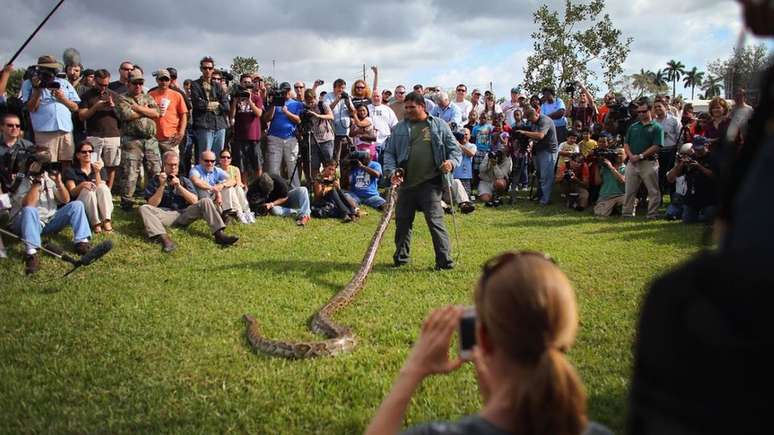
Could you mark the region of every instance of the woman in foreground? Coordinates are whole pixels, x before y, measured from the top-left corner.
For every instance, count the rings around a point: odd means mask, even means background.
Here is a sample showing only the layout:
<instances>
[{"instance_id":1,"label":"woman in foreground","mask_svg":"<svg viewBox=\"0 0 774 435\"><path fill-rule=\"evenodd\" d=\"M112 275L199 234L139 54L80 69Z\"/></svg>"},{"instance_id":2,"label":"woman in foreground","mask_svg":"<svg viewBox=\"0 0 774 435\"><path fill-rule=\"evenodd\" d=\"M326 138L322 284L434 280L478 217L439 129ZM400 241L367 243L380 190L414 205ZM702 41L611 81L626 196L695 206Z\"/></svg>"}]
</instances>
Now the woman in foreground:
<instances>
[{"instance_id":1,"label":"woman in foreground","mask_svg":"<svg viewBox=\"0 0 774 435\"><path fill-rule=\"evenodd\" d=\"M572 345L577 331L578 321L574 291L564 273L546 255L536 252L506 252L488 261L475 288L476 342L472 355L484 406L478 414L465 417L456 422L435 422L409 428L405 434L490 434L594 435L611 434L604 426L586 420L586 397L582 383L563 353ZM464 361L458 357L450 359L448 354L453 333L457 330L463 311L462 307L451 306L433 311L425 321L416 344L400 372L388 397L384 400L365 434L395 434L400 428L404 414L412 395L423 379L430 375L449 373L459 368Z\"/></svg>"}]
</instances>

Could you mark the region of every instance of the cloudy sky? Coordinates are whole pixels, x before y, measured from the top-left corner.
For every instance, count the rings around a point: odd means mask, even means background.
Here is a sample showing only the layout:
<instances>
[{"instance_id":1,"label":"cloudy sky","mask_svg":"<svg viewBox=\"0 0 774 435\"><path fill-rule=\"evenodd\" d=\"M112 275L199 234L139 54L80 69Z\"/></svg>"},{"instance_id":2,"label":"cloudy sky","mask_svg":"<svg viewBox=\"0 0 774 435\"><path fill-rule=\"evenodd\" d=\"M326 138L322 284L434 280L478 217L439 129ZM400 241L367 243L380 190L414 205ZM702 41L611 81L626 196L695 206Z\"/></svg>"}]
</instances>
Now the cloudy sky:
<instances>
[{"instance_id":1,"label":"cloudy sky","mask_svg":"<svg viewBox=\"0 0 774 435\"><path fill-rule=\"evenodd\" d=\"M452 87L461 82L484 89L492 81L495 92L502 96L523 79L523 67L532 47L530 35L535 28L531 13L542 3L561 7L563 0L490 0L486 2L450 0L361 0L357 2L327 0L270 2L259 0L161 2L155 1L67 0L14 64L19 67L33 64L40 54L55 54L60 60L65 47L77 47L87 68L106 67L115 74L120 61L128 58L149 71L168 66L177 67L182 78L198 77L198 60L204 55L212 55L220 66L228 67L234 56L252 56L258 60L262 72L283 81L324 79L327 89L335 78L342 77L349 83L361 76L364 63L371 83L370 65L380 66L380 88L419 83ZM729 55L736 42L741 28L740 7L732 0L607 0L607 9L615 25L635 41L624 69L627 73L660 68L671 58L703 70L709 61ZM57 0L2 0L3 24L0 28L0 63L4 64L48 12ZM757 42L751 36L747 43Z\"/></svg>"}]
</instances>

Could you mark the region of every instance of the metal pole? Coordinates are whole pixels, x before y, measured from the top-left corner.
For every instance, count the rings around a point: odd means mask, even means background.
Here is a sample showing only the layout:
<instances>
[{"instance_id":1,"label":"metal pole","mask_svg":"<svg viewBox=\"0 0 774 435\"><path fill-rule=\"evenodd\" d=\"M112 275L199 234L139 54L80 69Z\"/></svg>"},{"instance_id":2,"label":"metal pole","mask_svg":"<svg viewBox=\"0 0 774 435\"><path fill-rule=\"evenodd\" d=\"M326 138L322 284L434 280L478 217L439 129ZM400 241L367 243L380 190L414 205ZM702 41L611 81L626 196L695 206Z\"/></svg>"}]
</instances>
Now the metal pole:
<instances>
[{"instance_id":1,"label":"metal pole","mask_svg":"<svg viewBox=\"0 0 774 435\"><path fill-rule=\"evenodd\" d=\"M31 40L59 7L63 4L64 0L60 0L47 16L44 19L33 32L16 52L12 57L7 64L13 63L20 54L26 47Z\"/></svg>"}]
</instances>

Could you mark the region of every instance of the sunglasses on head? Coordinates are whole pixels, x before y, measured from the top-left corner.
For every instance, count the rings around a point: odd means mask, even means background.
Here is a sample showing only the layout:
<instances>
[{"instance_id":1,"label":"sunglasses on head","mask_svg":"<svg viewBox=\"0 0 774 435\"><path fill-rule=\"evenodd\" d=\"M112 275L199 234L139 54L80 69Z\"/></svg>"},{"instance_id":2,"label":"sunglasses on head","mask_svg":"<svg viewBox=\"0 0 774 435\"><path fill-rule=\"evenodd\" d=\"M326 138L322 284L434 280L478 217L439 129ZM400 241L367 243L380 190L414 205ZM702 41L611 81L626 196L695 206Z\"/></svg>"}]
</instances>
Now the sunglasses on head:
<instances>
[{"instance_id":1,"label":"sunglasses on head","mask_svg":"<svg viewBox=\"0 0 774 435\"><path fill-rule=\"evenodd\" d=\"M487 261L482 267L482 276L481 283L483 288L486 283L496 271L500 269L505 265L523 257L531 257L540 258L555 265L558 263L547 254L536 251L526 251L512 251L506 252Z\"/></svg>"}]
</instances>

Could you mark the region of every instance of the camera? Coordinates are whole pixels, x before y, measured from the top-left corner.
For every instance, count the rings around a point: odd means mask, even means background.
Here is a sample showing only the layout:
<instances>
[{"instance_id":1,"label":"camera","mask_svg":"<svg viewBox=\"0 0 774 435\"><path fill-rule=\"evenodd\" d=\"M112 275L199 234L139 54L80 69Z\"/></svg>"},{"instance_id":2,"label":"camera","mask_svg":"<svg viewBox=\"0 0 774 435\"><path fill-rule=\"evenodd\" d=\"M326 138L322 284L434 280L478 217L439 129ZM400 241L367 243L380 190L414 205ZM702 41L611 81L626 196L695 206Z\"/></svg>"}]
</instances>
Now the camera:
<instances>
[{"instance_id":1,"label":"camera","mask_svg":"<svg viewBox=\"0 0 774 435\"><path fill-rule=\"evenodd\" d=\"M268 99L271 105L279 107L284 105L287 100L287 90L279 87L275 85L269 88L267 94Z\"/></svg>"},{"instance_id":2,"label":"camera","mask_svg":"<svg viewBox=\"0 0 774 435\"><path fill-rule=\"evenodd\" d=\"M341 99L348 100L351 98L347 92L342 92L341 95Z\"/></svg>"},{"instance_id":3,"label":"camera","mask_svg":"<svg viewBox=\"0 0 774 435\"><path fill-rule=\"evenodd\" d=\"M530 142L530 138L522 132L517 130L511 132L511 139L513 144L515 144L518 149L518 151L524 154L528 151Z\"/></svg>"},{"instance_id":4,"label":"camera","mask_svg":"<svg viewBox=\"0 0 774 435\"><path fill-rule=\"evenodd\" d=\"M566 85L565 89L564 89L566 93L573 95L577 90L577 89L581 87L581 85L579 81L574 81Z\"/></svg>"},{"instance_id":5,"label":"camera","mask_svg":"<svg viewBox=\"0 0 774 435\"><path fill-rule=\"evenodd\" d=\"M61 85L56 79L56 75L54 71L50 69L46 68L34 67L32 70L31 77L36 78L40 81L39 86L40 88L51 89L60 89Z\"/></svg>"},{"instance_id":6,"label":"camera","mask_svg":"<svg viewBox=\"0 0 774 435\"><path fill-rule=\"evenodd\" d=\"M577 158L578 154L576 153L575 152L565 164L565 169L563 177L564 182L565 181L572 181L576 176L575 172L574 171L571 166L571 161L575 160Z\"/></svg>"},{"instance_id":7,"label":"camera","mask_svg":"<svg viewBox=\"0 0 774 435\"><path fill-rule=\"evenodd\" d=\"M619 154L617 150L609 149L594 149L592 152L592 157L602 164L606 159L612 163L616 163Z\"/></svg>"},{"instance_id":8,"label":"camera","mask_svg":"<svg viewBox=\"0 0 774 435\"><path fill-rule=\"evenodd\" d=\"M321 182L322 184L327 186L335 184L333 179L323 178L322 177Z\"/></svg>"},{"instance_id":9,"label":"camera","mask_svg":"<svg viewBox=\"0 0 774 435\"><path fill-rule=\"evenodd\" d=\"M459 350L459 355L462 360L470 360L472 357L472 352L476 342L475 326L476 324L476 317L475 308L469 307L464 310L459 323L459 337L460 341Z\"/></svg>"},{"instance_id":10,"label":"camera","mask_svg":"<svg viewBox=\"0 0 774 435\"><path fill-rule=\"evenodd\" d=\"M370 158L370 153L367 151L357 150L355 151L351 151L348 157L348 161L349 165L354 167L358 166L358 163L363 163L361 164L366 165L366 161Z\"/></svg>"},{"instance_id":11,"label":"camera","mask_svg":"<svg viewBox=\"0 0 774 435\"><path fill-rule=\"evenodd\" d=\"M245 86L240 84L241 85L237 85L237 97L240 98L248 98L252 95L251 94L250 90L254 89L254 85L250 84Z\"/></svg>"},{"instance_id":12,"label":"camera","mask_svg":"<svg viewBox=\"0 0 774 435\"><path fill-rule=\"evenodd\" d=\"M495 151L491 151L487 152L487 155L490 163L494 163L497 164L501 163L504 157L504 154L502 150L497 150Z\"/></svg>"}]
</instances>

